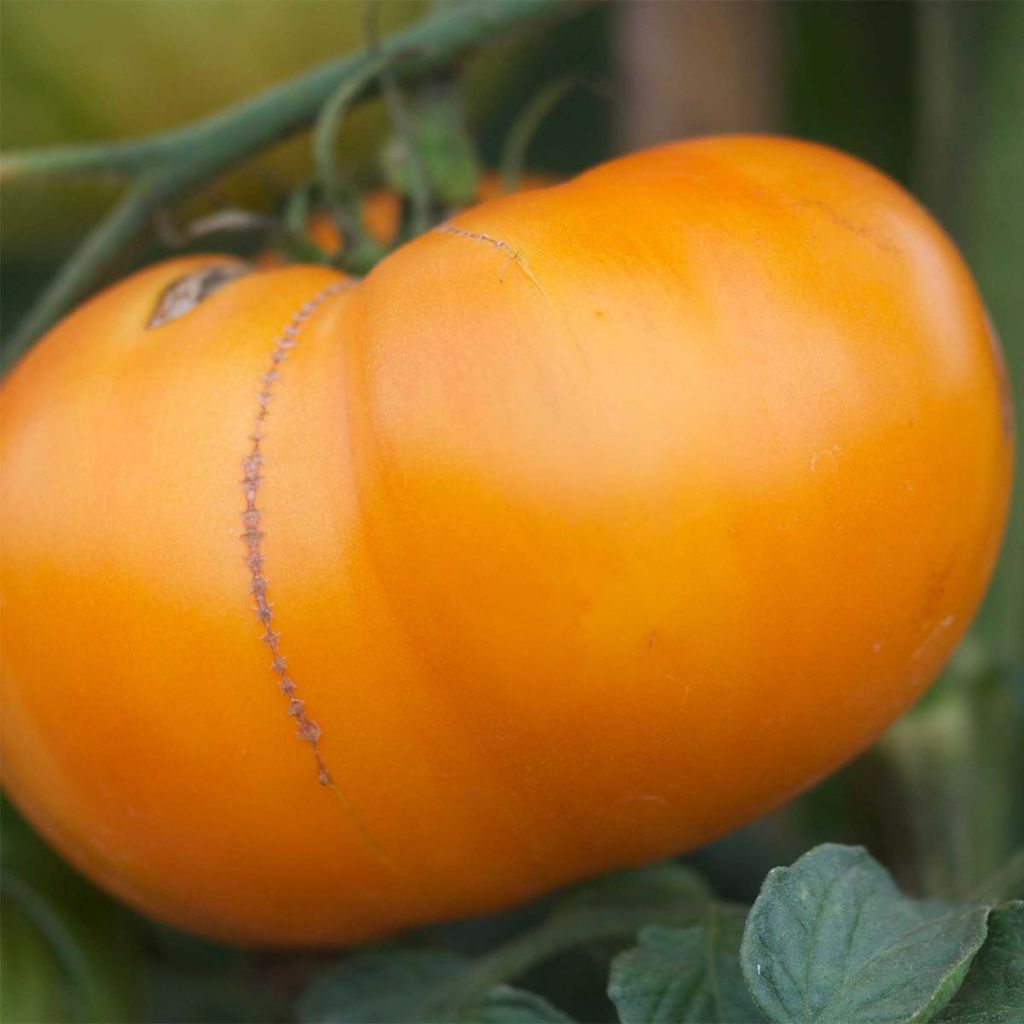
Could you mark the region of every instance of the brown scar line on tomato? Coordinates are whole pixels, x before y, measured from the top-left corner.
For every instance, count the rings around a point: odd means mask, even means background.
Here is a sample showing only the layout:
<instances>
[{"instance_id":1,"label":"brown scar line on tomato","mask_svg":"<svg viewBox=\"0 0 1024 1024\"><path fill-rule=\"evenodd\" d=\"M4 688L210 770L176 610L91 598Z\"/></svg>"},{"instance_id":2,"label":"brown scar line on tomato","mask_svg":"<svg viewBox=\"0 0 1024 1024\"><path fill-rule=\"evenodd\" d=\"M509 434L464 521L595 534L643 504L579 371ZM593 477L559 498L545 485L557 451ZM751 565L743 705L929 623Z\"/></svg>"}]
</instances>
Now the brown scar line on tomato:
<instances>
[{"instance_id":1,"label":"brown scar line on tomato","mask_svg":"<svg viewBox=\"0 0 1024 1024\"><path fill-rule=\"evenodd\" d=\"M832 204L816 199L784 199L784 204L796 210L811 209L820 213L835 226L846 230L878 248L881 251L898 254L903 252L902 248L876 228L856 223L839 213Z\"/></svg>"},{"instance_id":2,"label":"brown scar line on tomato","mask_svg":"<svg viewBox=\"0 0 1024 1024\"><path fill-rule=\"evenodd\" d=\"M295 684L286 671L286 660L281 651L281 635L273 627L273 606L268 597L268 581L265 575L262 542L266 534L263 528L263 509L256 503L264 477L262 472L265 462L262 445L265 436L262 426L272 399L274 386L280 379L279 367L296 343L300 328L323 301L349 286L351 282L337 282L300 306L273 345L269 368L260 378L254 428L249 436L250 449L242 461L243 474L240 482L246 504L241 516L244 531L241 535L246 551L245 564L250 574L250 593L254 596L256 614L263 629L260 639L267 647L271 655L271 668L277 677L279 690L289 699L288 714L296 719L297 737L311 745L320 783L332 787L333 780L324 762L319 744L321 732L318 724L306 715L304 702L294 699Z\"/></svg>"},{"instance_id":3,"label":"brown scar line on tomato","mask_svg":"<svg viewBox=\"0 0 1024 1024\"><path fill-rule=\"evenodd\" d=\"M281 633L274 628L273 605L268 596L269 580L264 573L265 563L262 542L266 535L262 507L257 503L264 477L265 459L262 447L266 435L264 425L274 393L274 388L281 378L281 368L290 350L296 346L302 326L326 300L355 285L354 281L338 281L326 288L300 306L273 344L269 367L259 379L253 428L247 437L251 445L242 461L242 476L239 482L246 503L240 517L244 528L240 536L245 546L245 563L250 575L249 589L254 599L254 611L262 629L260 640L270 652L270 668L276 678L278 688L287 701L286 712L294 721L297 739L309 746L312 752L319 782L337 795L366 841L376 851L379 846L334 780L325 762L320 745L322 733L319 724L307 713L305 701L297 696L295 681L287 670L287 660L283 650Z\"/></svg>"},{"instance_id":4,"label":"brown scar line on tomato","mask_svg":"<svg viewBox=\"0 0 1024 1024\"><path fill-rule=\"evenodd\" d=\"M434 230L441 233L476 241L491 245L496 248L519 267L522 272L541 293L547 302L552 302L530 267L523 253L515 248L505 241L487 233L470 231L447 223L437 226Z\"/></svg>"}]
</instances>

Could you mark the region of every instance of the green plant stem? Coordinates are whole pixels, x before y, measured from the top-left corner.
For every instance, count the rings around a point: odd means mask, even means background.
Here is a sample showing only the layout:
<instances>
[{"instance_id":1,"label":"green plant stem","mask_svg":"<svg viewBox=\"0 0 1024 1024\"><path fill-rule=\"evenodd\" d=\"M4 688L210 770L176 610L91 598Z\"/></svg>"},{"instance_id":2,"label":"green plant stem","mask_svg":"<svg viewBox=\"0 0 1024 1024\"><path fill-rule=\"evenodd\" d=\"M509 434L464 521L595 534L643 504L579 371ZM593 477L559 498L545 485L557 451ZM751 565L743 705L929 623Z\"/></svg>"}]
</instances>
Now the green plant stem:
<instances>
[{"instance_id":1,"label":"green plant stem","mask_svg":"<svg viewBox=\"0 0 1024 1024\"><path fill-rule=\"evenodd\" d=\"M529 101L513 123L505 141L499 160L502 187L502 191L508 193L516 191L519 187L526 163L527 152L542 122L560 101L576 87L585 87L598 96L611 98L612 90L606 83L587 79L575 74L568 74L555 79L543 86Z\"/></svg>"},{"instance_id":2,"label":"green plant stem","mask_svg":"<svg viewBox=\"0 0 1024 1024\"><path fill-rule=\"evenodd\" d=\"M5 185L30 178L43 177L68 177L107 176L121 178L140 173L153 166L161 160L174 158L182 146L184 137L199 127L200 123L185 129L177 129L161 135L117 142L52 146L6 154L0 157L0 183Z\"/></svg>"},{"instance_id":3,"label":"green plant stem","mask_svg":"<svg viewBox=\"0 0 1024 1024\"><path fill-rule=\"evenodd\" d=\"M366 79L356 98L365 99L380 89L379 78L366 72L379 55L362 50L336 60L184 128L136 141L54 148L9 154L0 159L0 180L11 182L31 176L94 173L137 174L141 175L102 223L89 234L23 321L11 339L11 352L16 355L94 285L119 249L144 228L159 205L182 194L240 160L314 122L320 108L345 80ZM397 80L413 79L445 65L470 48L506 30L551 14L568 13L579 5L561 0L505 0L441 7L383 42Z\"/></svg>"},{"instance_id":4,"label":"green plant stem","mask_svg":"<svg viewBox=\"0 0 1024 1024\"><path fill-rule=\"evenodd\" d=\"M432 192L420 150L397 78L386 60L381 66L380 87L392 123L405 145L407 163L410 173L410 194L413 232L419 235L429 228ZM370 53L381 56L386 48L379 37L379 20L380 6L372 1L367 5L366 29L367 48Z\"/></svg>"},{"instance_id":5,"label":"green plant stem","mask_svg":"<svg viewBox=\"0 0 1024 1024\"><path fill-rule=\"evenodd\" d=\"M335 60L185 127L138 140L57 147L8 154L0 158L0 181L7 183L33 175L130 174L150 169L166 159L178 160L191 149L214 150L218 153L217 165L221 167L270 144L311 123L320 107L343 81L365 74L368 65L378 59L377 53L362 50ZM501 0L497 2L445 6L386 39L381 45L397 59L393 69L397 79L415 78L444 65L468 49L508 29L548 14L575 9L583 0ZM379 83L367 80L366 95L379 91Z\"/></svg>"},{"instance_id":6,"label":"green plant stem","mask_svg":"<svg viewBox=\"0 0 1024 1024\"><path fill-rule=\"evenodd\" d=\"M573 911L571 923L563 917L554 919L478 959L439 1003L439 1008L456 1014L477 1005L495 985L514 980L538 963L581 944L634 936L641 929L649 925L682 926L693 924L709 912L708 901L695 901L689 905L668 907L643 905ZM718 909L740 912L746 909L719 902Z\"/></svg>"},{"instance_id":7,"label":"green plant stem","mask_svg":"<svg viewBox=\"0 0 1024 1024\"><path fill-rule=\"evenodd\" d=\"M432 189L419 144L404 101L399 91L395 77L389 70L385 70L382 79L385 100L389 114L399 136L403 143L408 170L409 198L411 202L411 228L414 235L422 234L430 225L432 201Z\"/></svg>"},{"instance_id":8,"label":"green plant stem","mask_svg":"<svg viewBox=\"0 0 1024 1024\"><path fill-rule=\"evenodd\" d=\"M381 73L386 59L381 56L374 59L361 74L342 83L324 105L317 121L313 136L314 165L332 217L344 242L344 246L350 257L355 253L361 254L369 247L374 247L363 227L359 192L338 171L335 159L335 149L342 124L358 94L365 89L371 79Z\"/></svg>"},{"instance_id":9,"label":"green plant stem","mask_svg":"<svg viewBox=\"0 0 1024 1024\"><path fill-rule=\"evenodd\" d=\"M161 179L143 176L130 186L103 221L91 231L37 299L4 347L4 361L8 364L14 360L67 309L87 292L102 271L116 256L125 243L145 228L154 212L169 192L161 186Z\"/></svg>"}]
</instances>

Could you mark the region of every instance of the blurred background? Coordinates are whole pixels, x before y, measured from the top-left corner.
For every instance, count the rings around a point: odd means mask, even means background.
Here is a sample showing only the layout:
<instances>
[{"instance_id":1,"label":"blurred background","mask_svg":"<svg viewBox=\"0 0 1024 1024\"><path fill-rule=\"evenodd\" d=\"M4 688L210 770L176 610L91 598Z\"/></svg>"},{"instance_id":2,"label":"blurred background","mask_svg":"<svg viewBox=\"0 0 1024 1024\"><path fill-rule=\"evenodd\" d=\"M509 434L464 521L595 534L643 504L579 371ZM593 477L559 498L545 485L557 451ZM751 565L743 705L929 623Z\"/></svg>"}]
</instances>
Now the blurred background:
<instances>
[{"instance_id":1,"label":"blurred background","mask_svg":"<svg viewBox=\"0 0 1024 1024\"><path fill-rule=\"evenodd\" d=\"M496 164L510 133L554 81L576 82L538 124L526 161L531 168L567 175L611 155L668 139L720 131L779 131L831 143L873 162L905 185L931 209L965 252L1002 339L1017 398L1018 437L1024 381L1024 2L628 2L603 4L479 51L461 69L467 116L485 164ZM1017 494L1003 558L983 613L936 688L863 758L784 810L691 857L727 899L752 900L767 870L823 840L866 844L910 891L952 897L967 895L1024 843L1024 515L1018 470ZM52 143L123 138L178 126L364 43L366 8L354 0L8 0L0 6L0 145L7 151ZM290 1019L297 991L336 955L248 953L191 939L129 913L77 877L46 849L5 803L2 822L0 1017L5 1021L253 1021ZM119 190L116 181L19 182L2 190L0 320L4 337ZM228 203L273 213L310 170L309 137L299 137L213 184L168 215L179 221ZM530 983L589 1020L610 1017L600 991L604 976L583 953L547 965ZM378 155L389 128L380 102L363 108L344 130L341 159L357 181L379 180ZM430 930L431 937L473 952L492 944L534 912ZM427 13L427 3L387 0L376 5L382 33ZM111 278L168 251L155 230L109 271ZM245 249L260 240L214 237L209 247Z\"/></svg>"}]
</instances>

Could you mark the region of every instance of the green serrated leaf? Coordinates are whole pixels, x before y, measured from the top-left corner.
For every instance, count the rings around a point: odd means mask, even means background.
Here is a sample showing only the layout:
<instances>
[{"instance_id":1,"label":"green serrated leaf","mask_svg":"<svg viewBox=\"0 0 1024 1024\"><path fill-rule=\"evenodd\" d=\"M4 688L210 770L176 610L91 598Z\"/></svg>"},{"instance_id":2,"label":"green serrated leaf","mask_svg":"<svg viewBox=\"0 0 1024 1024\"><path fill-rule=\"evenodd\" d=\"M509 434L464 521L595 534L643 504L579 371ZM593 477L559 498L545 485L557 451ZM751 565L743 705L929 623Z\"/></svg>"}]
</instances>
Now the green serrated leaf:
<instances>
[{"instance_id":1,"label":"green serrated leaf","mask_svg":"<svg viewBox=\"0 0 1024 1024\"><path fill-rule=\"evenodd\" d=\"M743 930L743 916L734 913L724 914L714 913L705 924L682 928L649 927L640 932L638 945L616 957L612 964L608 992L623 1024L750 1024L761 1020L744 983L739 960L739 951Z\"/></svg>"},{"instance_id":2,"label":"green serrated leaf","mask_svg":"<svg viewBox=\"0 0 1024 1024\"><path fill-rule=\"evenodd\" d=\"M495 987L478 1007L463 1017L465 1024L572 1024L572 1019L537 993L504 985Z\"/></svg>"},{"instance_id":3,"label":"green serrated leaf","mask_svg":"<svg viewBox=\"0 0 1024 1024\"><path fill-rule=\"evenodd\" d=\"M986 936L987 908L910 900L900 893L885 870L862 849L828 844L815 848L790 867L770 871L748 918L741 951L742 970L755 1001L769 1020L778 1024L917 1024L929 1020L953 995Z\"/></svg>"},{"instance_id":4,"label":"green serrated leaf","mask_svg":"<svg viewBox=\"0 0 1024 1024\"><path fill-rule=\"evenodd\" d=\"M988 923L988 936L984 945L973 961L962 985L940 1016L940 1024L1020 1024L1024 1019L1024 901L1016 901L991 911Z\"/></svg>"},{"instance_id":5,"label":"green serrated leaf","mask_svg":"<svg viewBox=\"0 0 1024 1024\"><path fill-rule=\"evenodd\" d=\"M432 1024L441 996L466 971L468 960L445 950L391 947L353 954L314 981L300 997L297 1007L298 1019L305 1024L390 1024L397 1021L407 1024Z\"/></svg>"}]
</instances>

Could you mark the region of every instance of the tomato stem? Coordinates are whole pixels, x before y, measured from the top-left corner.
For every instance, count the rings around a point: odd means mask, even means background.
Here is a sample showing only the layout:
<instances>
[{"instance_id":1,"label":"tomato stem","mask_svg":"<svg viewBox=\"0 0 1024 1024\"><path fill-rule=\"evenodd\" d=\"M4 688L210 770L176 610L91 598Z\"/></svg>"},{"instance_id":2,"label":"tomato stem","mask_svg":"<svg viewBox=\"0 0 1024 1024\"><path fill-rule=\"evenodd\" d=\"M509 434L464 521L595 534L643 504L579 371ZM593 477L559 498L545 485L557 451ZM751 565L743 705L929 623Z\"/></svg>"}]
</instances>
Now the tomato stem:
<instances>
[{"instance_id":1,"label":"tomato stem","mask_svg":"<svg viewBox=\"0 0 1024 1024\"><path fill-rule=\"evenodd\" d=\"M567 74L558 77L544 85L534 96L530 98L513 123L504 142L499 162L503 192L510 193L518 190L526 163L527 152L543 120L574 88L583 87L602 99L611 99L614 93L609 82L585 78L575 74Z\"/></svg>"},{"instance_id":2,"label":"tomato stem","mask_svg":"<svg viewBox=\"0 0 1024 1024\"><path fill-rule=\"evenodd\" d=\"M381 90L380 76L367 72L380 58L380 50L368 49L347 55L182 128L136 140L49 148L6 154L0 161L0 181L7 183L34 176L96 174L135 177L105 219L86 237L13 333L7 355L15 357L93 287L121 249L146 228L157 209L168 200L182 196L238 161L313 123L324 105L343 83L361 81L352 102L366 100ZM388 68L398 82L416 79L450 63L466 51L510 29L545 17L576 11L584 0L504 0L494 3L443 6L385 40L381 47L389 56Z\"/></svg>"},{"instance_id":3,"label":"tomato stem","mask_svg":"<svg viewBox=\"0 0 1024 1024\"><path fill-rule=\"evenodd\" d=\"M387 58L381 55L374 58L360 74L342 82L321 108L313 133L312 145L315 168L331 215L348 248L359 252L372 243L363 228L360 193L339 171L335 162L334 153L342 125L354 102L370 81L381 74Z\"/></svg>"}]
</instances>

